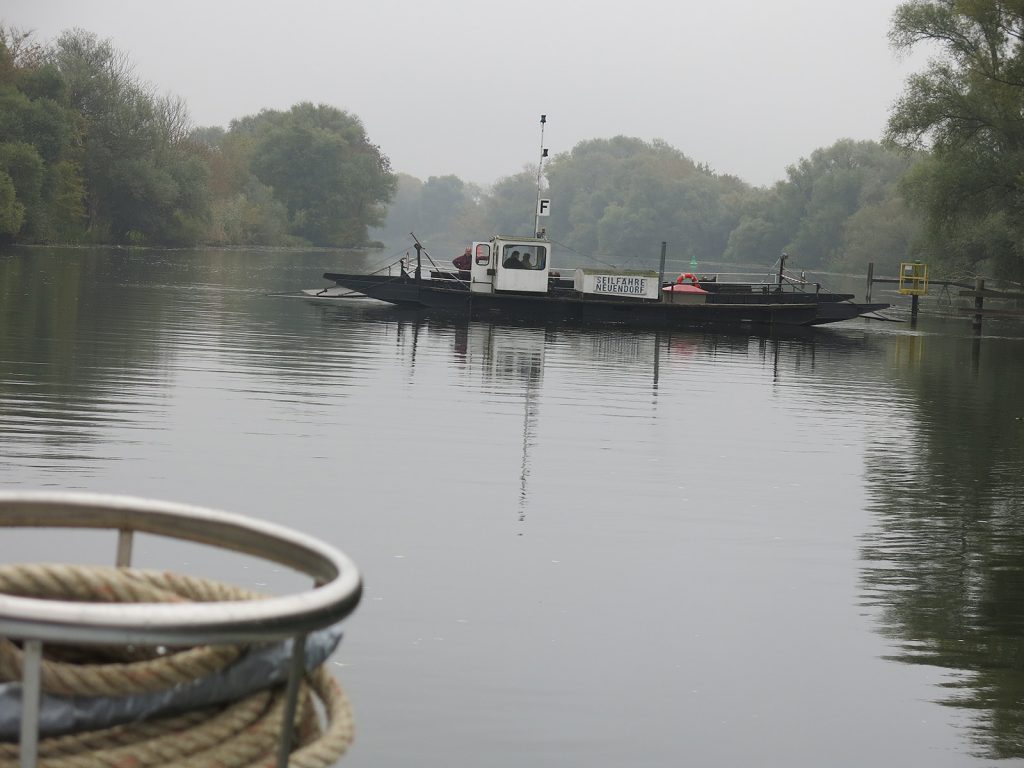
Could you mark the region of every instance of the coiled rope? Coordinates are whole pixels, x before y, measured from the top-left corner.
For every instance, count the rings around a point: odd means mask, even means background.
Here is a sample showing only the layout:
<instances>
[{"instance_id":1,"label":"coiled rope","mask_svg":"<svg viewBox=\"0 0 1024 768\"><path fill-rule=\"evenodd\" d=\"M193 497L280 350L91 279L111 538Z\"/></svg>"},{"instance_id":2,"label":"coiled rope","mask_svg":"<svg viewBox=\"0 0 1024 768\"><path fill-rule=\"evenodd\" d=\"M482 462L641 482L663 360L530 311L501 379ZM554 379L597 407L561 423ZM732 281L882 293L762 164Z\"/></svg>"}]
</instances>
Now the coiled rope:
<instances>
[{"instance_id":1,"label":"coiled rope","mask_svg":"<svg viewBox=\"0 0 1024 768\"><path fill-rule=\"evenodd\" d=\"M226 704L78 733L40 739L38 766L42 768L145 768L150 765L177 768L270 768L275 767L284 718L285 686L277 686ZM183 683L217 674L247 651L245 646L199 646L169 649L159 648L46 644L41 672L43 692L57 696L121 696L167 690ZM261 599L262 595L213 581L164 572L137 569L68 565L0 565L0 591L13 596L74 601L156 603L195 601L204 602ZM306 676L297 706L290 766L301 768L325 768L338 760L352 743L354 732L351 705L337 682L321 667ZM0 683L21 680L24 654L15 642L0 637ZM0 742L0 768L15 768L19 761L18 745Z\"/></svg>"}]
</instances>

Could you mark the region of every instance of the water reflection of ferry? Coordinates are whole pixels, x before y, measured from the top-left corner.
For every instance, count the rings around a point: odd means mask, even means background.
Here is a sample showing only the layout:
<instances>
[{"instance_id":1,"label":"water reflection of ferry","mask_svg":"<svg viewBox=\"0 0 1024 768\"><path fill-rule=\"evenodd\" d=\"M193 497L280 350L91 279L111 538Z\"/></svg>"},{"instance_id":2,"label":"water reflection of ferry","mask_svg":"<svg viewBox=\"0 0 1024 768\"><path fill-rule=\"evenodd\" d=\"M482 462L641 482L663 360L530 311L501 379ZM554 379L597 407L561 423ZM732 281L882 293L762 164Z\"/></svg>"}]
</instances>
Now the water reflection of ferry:
<instances>
[{"instance_id":1,"label":"water reflection of ferry","mask_svg":"<svg viewBox=\"0 0 1024 768\"><path fill-rule=\"evenodd\" d=\"M610 326L567 325L560 323L514 323L493 318L485 322L425 311L420 308L394 306L362 299L316 304L332 324L345 328L351 324L382 323L394 326L399 337L412 342L414 348L420 339L449 336L454 358L476 364L487 359L486 367L496 375L499 367L491 362L497 347L532 346L541 351L545 345L555 345L569 352L572 360L648 366L658 357L680 359L701 355L772 354L782 349L813 355L816 348L834 354L855 353L876 345L875 335L857 327L840 326L824 329L790 326L752 326L743 330L710 328L700 329L638 329Z\"/></svg>"},{"instance_id":2,"label":"water reflection of ferry","mask_svg":"<svg viewBox=\"0 0 1024 768\"><path fill-rule=\"evenodd\" d=\"M535 383L541 378L544 352L549 332L544 329L532 328L517 328L512 330L493 324L455 324L454 329L454 352L457 358L482 371L486 377L502 380L509 379Z\"/></svg>"},{"instance_id":3,"label":"water reflection of ferry","mask_svg":"<svg viewBox=\"0 0 1024 768\"><path fill-rule=\"evenodd\" d=\"M655 387L665 366L683 363L707 365L735 360L737 356L760 360L778 380L792 374L806 376L823 363L834 373L837 366L859 366L863 353L879 346L879 336L854 328L819 329L791 327L779 328L752 328L745 334L704 329L648 330L608 327L579 327L560 324L517 324L497 321L483 322L360 300L318 306L318 311L334 325L345 329L379 324L393 328L396 338L415 359L425 342L435 352L441 348L453 363L495 381L540 382L545 364L555 357L561 365L599 366L618 376L628 369L638 376L649 378Z\"/></svg>"}]
</instances>

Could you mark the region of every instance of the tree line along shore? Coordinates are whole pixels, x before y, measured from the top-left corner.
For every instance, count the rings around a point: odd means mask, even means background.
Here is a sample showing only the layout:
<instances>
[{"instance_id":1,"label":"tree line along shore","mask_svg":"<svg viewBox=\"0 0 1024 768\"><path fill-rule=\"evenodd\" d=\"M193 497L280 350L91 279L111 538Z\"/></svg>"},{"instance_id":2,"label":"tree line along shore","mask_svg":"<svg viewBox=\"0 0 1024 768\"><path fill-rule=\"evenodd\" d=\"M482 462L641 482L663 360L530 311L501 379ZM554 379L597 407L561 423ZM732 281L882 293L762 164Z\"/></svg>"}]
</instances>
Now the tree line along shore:
<instances>
[{"instance_id":1,"label":"tree line along shore","mask_svg":"<svg viewBox=\"0 0 1024 768\"><path fill-rule=\"evenodd\" d=\"M286 111L268 109L232 120L227 128L194 126L183 98L159 95L134 76L130 56L89 32L75 28L44 45L30 34L0 25L0 243L95 244L170 246L362 247L376 241L401 242L414 230L425 242L466 243L492 233L532 232L537 168L526 168L486 188L449 174L422 180L393 169L384 149L371 142L358 116L327 104L298 103ZM969 4L919 0L901 5L894 16L889 38L898 50L929 41L942 49L923 72L911 76L891 113L882 142L842 139L792 163L781 182L760 188L694 160L667 143L621 136L586 140L552 157L544 166L545 195L554 201L546 229L566 249L622 263L669 240L676 259L761 265L788 251L801 267L862 273L870 260L883 272L911 260L927 261L949 278L982 272L1015 282L1024 276L1024 49L1024 14L992 0Z\"/></svg>"}]
</instances>

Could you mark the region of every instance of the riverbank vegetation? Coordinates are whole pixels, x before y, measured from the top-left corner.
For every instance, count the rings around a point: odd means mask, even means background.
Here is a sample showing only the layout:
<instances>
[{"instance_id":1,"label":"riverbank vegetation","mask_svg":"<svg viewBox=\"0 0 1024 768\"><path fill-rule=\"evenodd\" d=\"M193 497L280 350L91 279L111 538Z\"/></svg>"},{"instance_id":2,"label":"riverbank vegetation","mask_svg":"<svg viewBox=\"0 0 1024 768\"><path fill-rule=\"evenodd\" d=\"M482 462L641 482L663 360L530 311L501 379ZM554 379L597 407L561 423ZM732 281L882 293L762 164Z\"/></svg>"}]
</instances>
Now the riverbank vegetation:
<instances>
[{"instance_id":1,"label":"riverbank vegetation","mask_svg":"<svg viewBox=\"0 0 1024 768\"><path fill-rule=\"evenodd\" d=\"M996 0L917 0L902 4L894 16L890 39L899 51L925 45L935 54L925 70L909 78L903 97L895 107L888 123L887 139L895 146L922 151L923 159L903 181L903 191L926 217L924 250L939 254L947 264L973 271L983 265L998 276L1024 282L1024 5Z\"/></svg>"},{"instance_id":2,"label":"riverbank vegetation","mask_svg":"<svg viewBox=\"0 0 1024 768\"><path fill-rule=\"evenodd\" d=\"M103 243L177 246L199 244L344 246L365 244L369 227L381 222L395 183L386 156L370 142L358 118L331 106L304 103L284 112L268 110L233 121L228 129L194 129L183 100L158 94L135 77L129 57L89 32L74 30L63 34L51 46L42 46L29 35L4 29L0 35L0 239L23 242Z\"/></svg>"},{"instance_id":3,"label":"riverbank vegetation","mask_svg":"<svg viewBox=\"0 0 1024 768\"><path fill-rule=\"evenodd\" d=\"M619 264L657 252L661 241L669 241L677 260L765 264L786 250L801 268L863 272L869 261L892 273L900 261L924 259L954 277L981 271L1024 281L1024 101L1024 12L991 0L965 4L947 0L912 0L899 7L890 36L897 49L929 42L938 53L926 71L911 78L889 121L885 142L841 140L794 162L774 186L760 188L711 168L663 142L624 137L586 140L544 164L545 196L553 200L546 232L565 248ZM486 188L451 175L419 179L392 169L386 153L370 141L358 117L333 106L301 103L286 111L267 110L233 120L227 128L193 126L183 99L159 95L135 78L128 56L89 32L72 30L45 46L30 35L0 27L0 241L169 245L360 246L372 240L407 243L410 230L442 252L491 234L533 232L538 168L533 165Z\"/></svg>"}]
</instances>

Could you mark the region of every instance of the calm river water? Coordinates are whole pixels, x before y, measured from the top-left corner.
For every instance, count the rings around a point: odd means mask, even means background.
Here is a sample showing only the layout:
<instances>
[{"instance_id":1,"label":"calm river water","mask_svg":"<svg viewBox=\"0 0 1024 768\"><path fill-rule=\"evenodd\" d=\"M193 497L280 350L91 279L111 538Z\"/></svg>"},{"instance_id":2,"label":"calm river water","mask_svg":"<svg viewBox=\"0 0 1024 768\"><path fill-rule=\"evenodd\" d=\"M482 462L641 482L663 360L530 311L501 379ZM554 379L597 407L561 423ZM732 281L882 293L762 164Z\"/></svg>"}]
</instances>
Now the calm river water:
<instances>
[{"instance_id":1,"label":"calm river water","mask_svg":"<svg viewBox=\"0 0 1024 768\"><path fill-rule=\"evenodd\" d=\"M1024 332L1014 324L989 324L977 343L965 319L925 318L917 325L858 321L793 338L468 324L428 319L365 301L327 308L277 294L323 285L322 271L360 265L360 257L301 253L13 249L0 254L0 488L113 492L199 504L275 521L322 538L349 554L364 571L366 591L332 667L354 700L358 739L343 766L965 766L1024 763ZM251 588L280 593L304 586L294 574L201 548L144 538L136 548L136 564L215 576ZM1 534L0 561L113 562L113 539L105 533L18 531Z\"/></svg>"}]
</instances>

